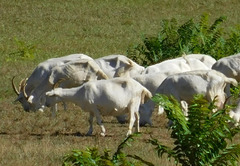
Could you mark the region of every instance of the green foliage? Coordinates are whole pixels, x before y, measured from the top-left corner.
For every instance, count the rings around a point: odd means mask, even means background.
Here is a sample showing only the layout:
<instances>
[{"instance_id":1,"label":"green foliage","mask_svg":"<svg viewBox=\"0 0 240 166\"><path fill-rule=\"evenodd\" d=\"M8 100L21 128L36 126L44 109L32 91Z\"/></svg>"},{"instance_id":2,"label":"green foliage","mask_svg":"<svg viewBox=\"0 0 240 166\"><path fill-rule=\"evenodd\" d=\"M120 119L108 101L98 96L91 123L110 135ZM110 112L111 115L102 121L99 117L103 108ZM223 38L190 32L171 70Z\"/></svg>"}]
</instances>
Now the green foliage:
<instances>
[{"instance_id":1,"label":"green foliage","mask_svg":"<svg viewBox=\"0 0 240 166\"><path fill-rule=\"evenodd\" d=\"M36 48L35 46L31 44L27 44L26 42L20 40L19 41L16 37L15 40L17 47L17 51L10 53L7 59L6 60L6 61L10 61L25 60L33 60L35 57Z\"/></svg>"},{"instance_id":2,"label":"green foliage","mask_svg":"<svg viewBox=\"0 0 240 166\"><path fill-rule=\"evenodd\" d=\"M201 17L199 22L195 22L193 18L179 26L176 19L167 20L163 20L162 23L161 30L157 36L148 36L143 38L143 43L129 48L128 51L128 56L140 64L145 66L157 63L164 60L180 56L184 54L197 53L205 54L213 56L216 59L234 54L240 52L240 31L239 27L238 27L227 32L227 30L221 27L222 23L227 19L224 17L220 17L215 20L211 25L209 22L209 15L204 13Z\"/></svg>"},{"instance_id":3,"label":"green foliage","mask_svg":"<svg viewBox=\"0 0 240 166\"><path fill-rule=\"evenodd\" d=\"M162 106L163 106L166 111L168 119L172 121L171 132L171 137L175 139L174 146L173 148L168 147L160 144L158 140L151 138L150 143L154 145L159 157L162 157L163 154L167 154L169 158L174 158L176 163L180 163L184 166L203 166L207 165L211 166L218 165L237 165L237 161L239 157L240 151L240 145L229 145L229 143L238 132L240 128L229 125L229 122L234 122L228 115L228 109L226 108L217 111L213 114L214 105L214 101L210 103L205 100L202 95L196 95L193 100L193 104L190 105L188 109L189 109L187 119L183 115L180 105L173 97L167 97L163 95L158 94L153 97L153 101Z\"/></svg>"},{"instance_id":4,"label":"green foliage","mask_svg":"<svg viewBox=\"0 0 240 166\"><path fill-rule=\"evenodd\" d=\"M72 151L72 154L67 154L64 158L63 166L67 166L69 165L80 166L86 165L91 166L135 166L144 164L150 166L154 166L151 163L144 160L140 157L136 155L128 155L126 154L122 151L124 147L129 146L131 145L128 143L134 141L134 137L138 136L140 134L134 134L129 136L125 139L123 141L118 147L116 152L115 152L111 158L110 150L105 150L103 155L99 154L98 149L96 148L87 148L85 151L75 150ZM132 158L139 162L133 162L128 160L130 159L127 158Z\"/></svg>"}]
</instances>

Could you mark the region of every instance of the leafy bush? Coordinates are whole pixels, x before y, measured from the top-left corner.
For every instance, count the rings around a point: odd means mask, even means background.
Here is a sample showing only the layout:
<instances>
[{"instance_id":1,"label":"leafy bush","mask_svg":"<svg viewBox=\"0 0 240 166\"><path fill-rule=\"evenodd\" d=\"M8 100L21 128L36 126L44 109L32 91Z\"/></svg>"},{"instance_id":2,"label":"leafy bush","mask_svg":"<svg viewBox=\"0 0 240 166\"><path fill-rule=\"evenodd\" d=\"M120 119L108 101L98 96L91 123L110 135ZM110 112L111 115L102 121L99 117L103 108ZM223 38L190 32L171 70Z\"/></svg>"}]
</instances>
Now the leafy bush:
<instances>
[{"instance_id":1,"label":"leafy bush","mask_svg":"<svg viewBox=\"0 0 240 166\"><path fill-rule=\"evenodd\" d=\"M63 166L67 166L69 165L74 166L85 166L83 165L92 166L129 166L140 165L144 164L150 166L154 166L151 163L144 160L140 157L136 155L128 155L126 154L122 151L125 146L129 145L129 142L134 140L134 137L138 136L140 134L135 134L128 136L118 147L116 152L114 153L112 157L111 158L110 152L109 150L105 150L103 155L99 154L99 153L97 148L87 148L85 151L75 150L72 151L72 154L67 154L64 158ZM128 160L128 158L132 158L139 162L133 162Z\"/></svg>"},{"instance_id":2,"label":"leafy bush","mask_svg":"<svg viewBox=\"0 0 240 166\"><path fill-rule=\"evenodd\" d=\"M176 19L166 20L162 21L161 31L159 32L157 36L147 36L143 38L143 43L135 46L129 47L127 53L129 57L140 64L145 66L157 63L170 58L178 57L184 54L197 53L205 54L210 55L216 59L234 54L240 52L240 28L238 27L227 32L227 30L221 27L222 23L227 19L224 17L220 17L215 20L212 25L209 22L209 15L204 13L201 17L199 22L196 22L192 19L179 26Z\"/></svg>"},{"instance_id":3,"label":"leafy bush","mask_svg":"<svg viewBox=\"0 0 240 166\"><path fill-rule=\"evenodd\" d=\"M158 104L163 106L166 111L168 119L172 121L171 132L171 137L175 139L174 146L173 148L168 147L159 143L156 139L152 138L149 142L155 146L159 157L162 157L163 154L167 154L169 158L173 158L176 163L180 163L184 166L203 166L207 165L212 166L216 165L218 166L233 165L237 165L238 158L240 154L240 144L234 145L229 145L229 143L238 132L240 128L229 125L229 122L234 122L228 115L228 107L217 111L218 112L213 113L214 105L215 100L211 103L207 102L201 95L196 95L193 100L193 104L189 105L188 120L184 116L180 106L179 102L172 97L167 97L163 95L158 94L153 97L154 102Z\"/></svg>"}]
</instances>

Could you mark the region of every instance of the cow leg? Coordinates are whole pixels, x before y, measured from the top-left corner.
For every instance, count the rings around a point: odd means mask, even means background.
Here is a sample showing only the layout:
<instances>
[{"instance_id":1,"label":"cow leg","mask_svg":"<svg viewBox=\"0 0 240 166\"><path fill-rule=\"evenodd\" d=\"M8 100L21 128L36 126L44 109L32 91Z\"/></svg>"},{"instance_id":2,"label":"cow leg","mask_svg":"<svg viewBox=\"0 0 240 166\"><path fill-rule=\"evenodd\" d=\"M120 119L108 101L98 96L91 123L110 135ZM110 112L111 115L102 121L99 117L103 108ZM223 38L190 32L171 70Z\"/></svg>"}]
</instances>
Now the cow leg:
<instances>
[{"instance_id":1,"label":"cow leg","mask_svg":"<svg viewBox=\"0 0 240 166\"><path fill-rule=\"evenodd\" d=\"M56 117L57 105L56 103L53 107L52 105L51 108L52 118L55 118Z\"/></svg>"},{"instance_id":2,"label":"cow leg","mask_svg":"<svg viewBox=\"0 0 240 166\"><path fill-rule=\"evenodd\" d=\"M97 119L97 124L101 127L101 131L100 135L103 136L105 136L106 132L104 125L103 126L101 116L99 110L97 110L96 112L95 110L96 121Z\"/></svg>"},{"instance_id":3,"label":"cow leg","mask_svg":"<svg viewBox=\"0 0 240 166\"><path fill-rule=\"evenodd\" d=\"M187 118L188 114L188 103L185 101L184 100L180 101L180 102L183 113Z\"/></svg>"},{"instance_id":4,"label":"cow leg","mask_svg":"<svg viewBox=\"0 0 240 166\"><path fill-rule=\"evenodd\" d=\"M135 127L136 132L140 132L139 122L140 120L139 112L138 111L136 112L135 113L136 120Z\"/></svg>"},{"instance_id":5,"label":"cow leg","mask_svg":"<svg viewBox=\"0 0 240 166\"><path fill-rule=\"evenodd\" d=\"M128 131L126 136L128 136L132 134L132 130L135 120L135 116L133 111L131 109L130 111L130 115L129 118L130 116L129 120L130 118L129 122L129 126Z\"/></svg>"},{"instance_id":6,"label":"cow leg","mask_svg":"<svg viewBox=\"0 0 240 166\"><path fill-rule=\"evenodd\" d=\"M140 99L139 101L134 100L136 101L132 101L129 107L129 115L130 113L129 119L130 117L128 132L127 131L127 136L131 135L132 133L132 129L136 119L137 118L136 126L136 130L139 132L140 132L139 127L139 114L138 110L140 103ZM138 102L139 104L137 104Z\"/></svg>"},{"instance_id":7,"label":"cow leg","mask_svg":"<svg viewBox=\"0 0 240 166\"><path fill-rule=\"evenodd\" d=\"M94 117L92 113L90 113L89 116L89 129L86 135L88 136L92 135L93 129L93 117Z\"/></svg>"},{"instance_id":8,"label":"cow leg","mask_svg":"<svg viewBox=\"0 0 240 166\"><path fill-rule=\"evenodd\" d=\"M67 105L64 101L63 103L64 111L67 111Z\"/></svg>"}]
</instances>

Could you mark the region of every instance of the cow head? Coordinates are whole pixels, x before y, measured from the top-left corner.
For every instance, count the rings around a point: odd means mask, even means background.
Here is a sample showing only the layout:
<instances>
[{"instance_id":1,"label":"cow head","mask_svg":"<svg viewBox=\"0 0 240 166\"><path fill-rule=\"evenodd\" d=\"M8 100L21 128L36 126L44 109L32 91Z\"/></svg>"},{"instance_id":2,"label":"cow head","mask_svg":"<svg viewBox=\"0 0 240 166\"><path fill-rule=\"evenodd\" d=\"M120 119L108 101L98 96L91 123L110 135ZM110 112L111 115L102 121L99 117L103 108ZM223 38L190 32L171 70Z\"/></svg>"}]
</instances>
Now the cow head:
<instances>
[{"instance_id":1,"label":"cow head","mask_svg":"<svg viewBox=\"0 0 240 166\"><path fill-rule=\"evenodd\" d=\"M12 85L13 89L17 96L17 100L16 98L15 102L18 101L20 102L25 111L29 111L33 109L29 102L28 101L28 96L25 89L27 84L27 78L21 80L19 86L18 90L14 83L14 81L15 75L12 79Z\"/></svg>"},{"instance_id":2,"label":"cow head","mask_svg":"<svg viewBox=\"0 0 240 166\"><path fill-rule=\"evenodd\" d=\"M152 122L151 118L152 114L152 110L150 110L148 104L144 103L146 104L141 104L139 108L140 118L140 122L139 120L140 126L145 126L146 124L150 124L148 125L152 126Z\"/></svg>"}]
</instances>

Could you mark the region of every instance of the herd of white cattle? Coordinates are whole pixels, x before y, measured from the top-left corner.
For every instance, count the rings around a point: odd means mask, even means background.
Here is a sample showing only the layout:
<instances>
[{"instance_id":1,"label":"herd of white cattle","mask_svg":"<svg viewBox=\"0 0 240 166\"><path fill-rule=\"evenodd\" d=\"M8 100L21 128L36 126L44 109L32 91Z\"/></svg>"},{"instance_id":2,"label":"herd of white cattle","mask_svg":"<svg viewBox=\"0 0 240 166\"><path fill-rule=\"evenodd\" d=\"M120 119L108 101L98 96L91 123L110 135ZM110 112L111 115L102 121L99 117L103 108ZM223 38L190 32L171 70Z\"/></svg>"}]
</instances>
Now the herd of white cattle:
<instances>
[{"instance_id":1,"label":"herd of white cattle","mask_svg":"<svg viewBox=\"0 0 240 166\"><path fill-rule=\"evenodd\" d=\"M200 54L196 54L184 55L181 57L164 61L157 64L146 67L140 65L123 55L111 55L95 59L83 54L73 54L62 57L49 59L40 63L29 77L21 80L18 89L15 85L13 76L12 83L13 89L17 95L17 99L22 105L25 111L43 111L46 107L50 107L54 117L57 110L57 103L62 102L66 104L66 102L71 102L79 106L83 110L89 112L89 122L90 126L87 135L91 135L93 131L93 118L96 117L97 122L101 129L101 135L104 136L106 132L100 116L115 116L121 124L129 117L129 126L127 135L132 134L132 129L135 122L136 131L139 132L139 125L152 124L151 119L153 111L156 107L151 97L157 93L174 96L181 104L183 110L187 115L188 105L192 101L194 94L203 94L208 101L213 101L217 95L216 107L220 109L223 107L226 100L230 95L230 84L237 86L240 81L240 54L230 56L217 60L208 55ZM238 123L240 119L240 103L236 108L230 111L230 116ZM163 108L158 107L158 114L163 113ZM68 109L65 104L64 109Z\"/></svg>"}]
</instances>

